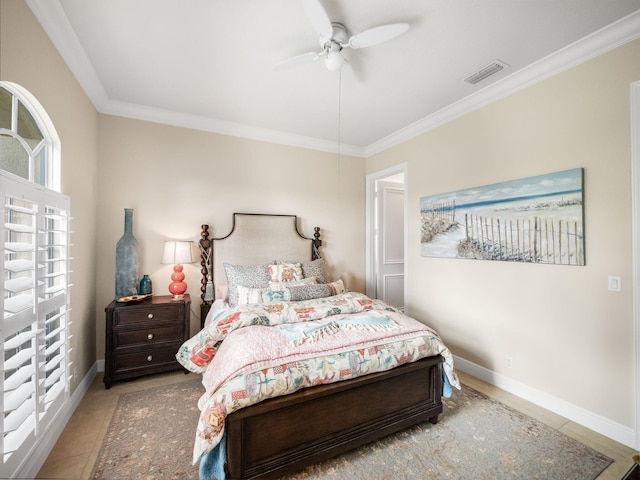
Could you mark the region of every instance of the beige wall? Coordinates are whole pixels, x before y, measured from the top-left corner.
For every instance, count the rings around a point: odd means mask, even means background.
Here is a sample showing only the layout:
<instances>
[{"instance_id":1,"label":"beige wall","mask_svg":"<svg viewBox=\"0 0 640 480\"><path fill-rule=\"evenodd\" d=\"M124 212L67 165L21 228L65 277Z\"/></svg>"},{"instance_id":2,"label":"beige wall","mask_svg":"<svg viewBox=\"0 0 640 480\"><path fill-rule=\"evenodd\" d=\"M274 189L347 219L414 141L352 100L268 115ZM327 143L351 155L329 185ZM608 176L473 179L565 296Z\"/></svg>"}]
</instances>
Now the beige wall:
<instances>
[{"instance_id":1,"label":"beige wall","mask_svg":"<svg viewBox=\"0 0 640 480\"><path fill-rule=\"evenodd\" d=\"M95 312L96 292L95 285L97 178L97 138L98 116L96 111L34 17L24 1L0 0L0 80L19 84L31 92L44 108L51 119L60 137L62 153L62 192L71 198L72 228L72 286L71 290L72 348L71 359L81 380L95 362L95 345L96 331ZM73 390L77 386L72 382Z\"/></svg>"},{"instance_id":2,"label":"beige wall","mask_svg":"<svg viewBox=\"0 0 640 480\"><path fill-rule=\"evenodd\" d=\"M104 307L114 298L115 246L123 231L124 208L134 208L134 232L140 247L140 273L150 274L156 294L166 294L172 266L160 264L164 239L200 240L200 224L209 224L212 238L224 236L231 232L233 212L255 213L295 214L301 218L300 229L304 236L312 237L315 225L321 227L322 253L335 276L345 271L354 273L352 289L364 291L364 160L227 136L105 115L100 115L99 153L98 263L96 315L98 319L98 358L104 357ZM192 299L192 333L196 333L199 325L200 283L200 265L185 265L186 279Z\"/></svg>"},{"instance_id":3,"label":"beige wall","mask_svg":"<svg viewBox=\"0 0 640 480\"><path fill-rule=\"evenodd\" d=\"M364 291L364 160L348 157L98 114L34 17L24 1L0 0L0 80L18 83L30 91L42 104L58 130L62 145L62 191L71 197L73 218L72 277L73 361L81 378L97 360L104 357L104 307L114 298L115 246L123 231L123 208L134 208L134 232L141 247L141 273L150 273L156 293L166 293L171 267L159 263L165 238L199 240L201 223L210 223L212 236L223 236L231 230L232 212L278 213L296 214L301 218L300 229L304 235L313 236L313 226L321 227L323 254L336 276L343 271L351 272L352 288ZM192 332L197 331L200 299L200 278L198 263L185 268L193 301Z\"/></svg>"},{"instance_id":4,"label":"beige wall","mask_svg":"<svg viewBox=\"0 0 640 480\"><path fill-rule=\"evenodd\" d=\"M455 354L490 370L629 427L634 428L634 393L632 291L630 146L630 84L640 79L640 42L636 41L384 152L367 160L367 173L372 173L404 161L408 163L409 247L409 313L435 327ZM586 266L580 267L524 264L473 260L427 258L420 255L419 197L575 168L584 167ZM607 275L619 275L622 280L622 293L607 292ZM513 357L513 368L506 368L505 357Z\"/></svg>"},{"instance_id":5,"label":"beige wall","mask_svg":"<svg viewBox=\"0 0 640 480\"><path fill-rule=\"evenodd\" d=\"M150 273L156 293L164 293L171 268L160 264L162 242L168 238L198 240L201 223L210 223L214 237L230 231L233 211L299 214L303 233L310 236L315 225L322 227L325 255L334 272L353 272L355 290L364 289L364 175L404 162L408 163L409 241L409 313L437 328L454 353L481 366L629 427L633 427L633 336L631 278L631 220L629 84L640 79L640 42L632 43L366 160L341 157L324 153L97 114L23 1L0 0L0 79L19 83L33 93L50 115L62 140L63 191L72 198L73 230L73 360L82 376L104 353L104 307L114 296L115 245L123 230L123 208L135 208L134 232L141 246L141 273ZM427 258L419 256L419 198L423 196L576 167L585 168L586 267L573 267ZM194 305L193 332L196 328L199 298L199 268L196 264L185 267ZM622 294L606 290L608 274L622 277ZM505 356L513 357L513 368L505 368Z\"/></svg>"}]
</instances>

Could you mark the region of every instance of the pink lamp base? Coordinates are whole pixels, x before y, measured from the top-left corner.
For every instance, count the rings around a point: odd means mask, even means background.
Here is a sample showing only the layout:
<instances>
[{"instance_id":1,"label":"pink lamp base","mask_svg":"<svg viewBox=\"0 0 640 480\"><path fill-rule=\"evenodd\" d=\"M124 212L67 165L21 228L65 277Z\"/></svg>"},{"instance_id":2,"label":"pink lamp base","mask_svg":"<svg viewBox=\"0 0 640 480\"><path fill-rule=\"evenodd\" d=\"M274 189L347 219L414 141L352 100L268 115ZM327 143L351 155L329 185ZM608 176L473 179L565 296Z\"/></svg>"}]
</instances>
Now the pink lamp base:
<instances>
[{"instance_id":1,"label":"pink lamp base","mask_svg":"<svg viewBox=\"0 0 640 480\"><path fill-rule=\"evenodd\" d=\"M172 295L172 300L176 301L178 300L182 300L187 289L187 285L184 281L185 275L182 270L183 270L183 266L180 264L176 264L173 268L173 272L171 276L172 281L167 288Z\"/></svg>"}]
</instances>

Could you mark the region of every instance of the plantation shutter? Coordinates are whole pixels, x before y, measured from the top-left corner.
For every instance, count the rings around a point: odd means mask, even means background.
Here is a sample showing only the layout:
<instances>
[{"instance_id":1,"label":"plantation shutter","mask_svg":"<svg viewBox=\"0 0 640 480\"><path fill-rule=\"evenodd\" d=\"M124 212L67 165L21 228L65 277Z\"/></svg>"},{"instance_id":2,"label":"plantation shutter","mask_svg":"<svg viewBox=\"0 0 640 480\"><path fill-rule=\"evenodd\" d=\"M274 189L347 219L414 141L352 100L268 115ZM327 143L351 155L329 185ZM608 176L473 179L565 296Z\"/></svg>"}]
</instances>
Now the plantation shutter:
<instances>
[{"instance_id":1,"label":"plantation shutter","mask_svg":"<svg viewBox=\"0 0 640 480\"><path fill-rule=\"evenodd\" d=\"M69 293L69 199L65 196L8 173L0 172L0 192L2 216L2 247L4 256L2 294L3 320L0 327L2 350L0 365L2 371L0 405L3 411L2 426L0 478L7 478L20 467L69 397L69 334L70 330Z\"/></svg>"}]
</instances>

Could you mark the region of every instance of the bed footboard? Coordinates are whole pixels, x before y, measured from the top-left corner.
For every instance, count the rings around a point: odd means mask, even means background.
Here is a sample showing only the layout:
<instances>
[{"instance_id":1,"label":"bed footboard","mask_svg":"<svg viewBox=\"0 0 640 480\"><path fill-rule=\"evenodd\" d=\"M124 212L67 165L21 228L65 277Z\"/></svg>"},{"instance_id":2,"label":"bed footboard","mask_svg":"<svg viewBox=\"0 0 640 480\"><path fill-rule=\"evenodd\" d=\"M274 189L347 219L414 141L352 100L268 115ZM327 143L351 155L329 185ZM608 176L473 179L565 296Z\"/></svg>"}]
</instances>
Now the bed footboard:
<instances>
[{"instance_id":1,"label":"bed footboard","mask_svg":"<svg viewBox=\"0 0 640 480\"><path fill-rule=\"evenodd\" d=\"M231 479L273 478L299 470L424 421L435 423L442 410L442 357L436 356L401 366L391 370L333 384L304 389L293 394L269 400L231 414L226 420L227 438L227 474Z\"/></svg>"}]
</instances>

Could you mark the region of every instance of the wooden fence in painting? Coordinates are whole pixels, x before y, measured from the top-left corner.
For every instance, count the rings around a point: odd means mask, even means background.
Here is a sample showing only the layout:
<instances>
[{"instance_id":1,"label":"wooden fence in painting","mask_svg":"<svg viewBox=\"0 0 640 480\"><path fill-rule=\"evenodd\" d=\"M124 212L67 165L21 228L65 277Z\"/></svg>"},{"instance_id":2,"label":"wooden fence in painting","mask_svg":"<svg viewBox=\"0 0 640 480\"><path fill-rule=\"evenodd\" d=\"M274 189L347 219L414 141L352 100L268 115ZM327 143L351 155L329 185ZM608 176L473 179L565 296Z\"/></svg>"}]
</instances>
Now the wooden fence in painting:
<instances>
[{"instance_id":1,"label":"wooden fence in painting","mask_svg":"<svg viewBox=\"0 0 640 480\"><path fill-rule=\"evenodd\" d=\"M452 201L447 201L434 203L423 206L421 210L421 213L423 217L427 215L432 216L430 217L440 218L451 224L455 222L455 209L456 207L455 200L450 200Z\"/></svg>"},{"instance_id":2,"label":"wooden fence in painting","mask_svg":"<svg viewBox=\"0 0 640 480\"><path fill-rule=\"evenodd\" d=\"M581 222L537 217L510 220L467 214L465 216L467 247L471 246L485 259L568 265L584 265L584 247L582 227Z\"/></svg>"}]
</instances>

